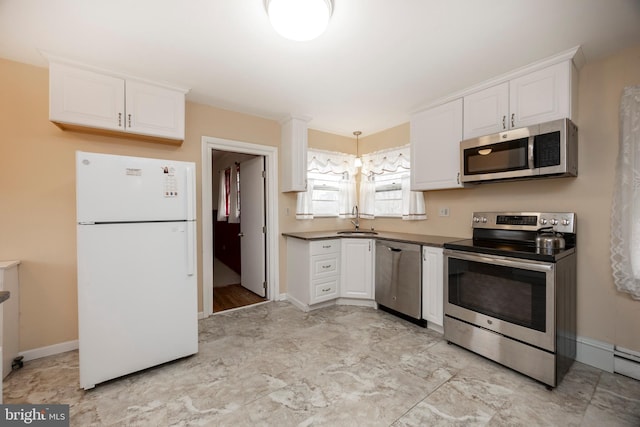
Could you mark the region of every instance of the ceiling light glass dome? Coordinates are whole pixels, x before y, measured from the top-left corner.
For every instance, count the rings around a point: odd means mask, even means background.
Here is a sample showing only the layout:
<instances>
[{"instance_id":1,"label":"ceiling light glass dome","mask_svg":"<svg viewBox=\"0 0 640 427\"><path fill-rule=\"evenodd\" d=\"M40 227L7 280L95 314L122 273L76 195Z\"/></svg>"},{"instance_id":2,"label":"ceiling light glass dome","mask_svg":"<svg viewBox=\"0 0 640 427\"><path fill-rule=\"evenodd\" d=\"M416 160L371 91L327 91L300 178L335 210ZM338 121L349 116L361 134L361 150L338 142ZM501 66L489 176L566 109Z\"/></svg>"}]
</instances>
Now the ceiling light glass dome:
<instances>
[{"instance_id":1,"label":"ceiling light glass dome","mask_svg":"<svg viewBox=\"0 0 640 427\"><path fill-rule=\"evenodd\" d=\"M306 41L314 39L323 33L327 26L332 13L332 0L266 0L266 6L268 15L272 25L279 34L288 39L296 41Z\"/></svg>"}]
</instances>

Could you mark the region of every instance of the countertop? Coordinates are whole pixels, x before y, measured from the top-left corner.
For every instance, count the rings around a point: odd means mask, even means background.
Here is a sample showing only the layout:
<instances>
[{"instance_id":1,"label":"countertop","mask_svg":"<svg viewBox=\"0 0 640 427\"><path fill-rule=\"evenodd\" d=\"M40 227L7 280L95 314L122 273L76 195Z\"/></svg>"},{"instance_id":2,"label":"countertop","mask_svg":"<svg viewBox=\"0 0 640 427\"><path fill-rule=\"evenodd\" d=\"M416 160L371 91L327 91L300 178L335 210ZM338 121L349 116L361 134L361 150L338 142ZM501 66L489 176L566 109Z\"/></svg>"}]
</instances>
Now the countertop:
<instances>
[{"instance_id":1,"label":"countertop","mask_svg":"<svg viewBox=\"0 0 640 427\"><path fill-rule=\"evenodd\" d=\"M309 232L287 233L282 233L283 236L312 241L315 240L321 240L335 238L365 238L383 240L387 240L418 244L426 246L441 247L446 243L464 239L461 237L455 237L439 236L418 234L394 232L375 230L379 234L345 235L337 234L336 230L331 231L319 231ZM352 229L343 231L354 231Z\"/></svg>"},{"instance_id":2,"label":"countertop","mask_svg":"<svg viewBox=\"0 0 640 427\"><path fill-rule=\"evenodd\" d=\"M0 303L1 303L7 300L10 296L10 292L8 291L0 291Z\"/></svg>"}]
</instances>

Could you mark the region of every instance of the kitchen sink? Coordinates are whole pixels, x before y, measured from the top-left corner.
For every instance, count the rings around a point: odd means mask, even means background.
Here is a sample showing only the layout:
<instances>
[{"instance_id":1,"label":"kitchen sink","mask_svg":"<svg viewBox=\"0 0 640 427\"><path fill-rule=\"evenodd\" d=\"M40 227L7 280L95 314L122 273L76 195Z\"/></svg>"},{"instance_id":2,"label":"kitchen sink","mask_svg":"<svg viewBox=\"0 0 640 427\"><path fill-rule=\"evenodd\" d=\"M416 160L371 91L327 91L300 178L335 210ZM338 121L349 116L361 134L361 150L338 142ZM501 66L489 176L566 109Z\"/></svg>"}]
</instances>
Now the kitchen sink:
<instances>
[{"instance_id":1,"label":"kitchen sink","mask_svg":"<svg viewBox=\"0 0 640 427\"><path fill-rule=\"evenodd\" d=\"M378 232L371 230L347 230L343 231L338 231L337 234L342 235L352 236L359 235L376 235L379 233Z\"/></svg>"}]
</instances>

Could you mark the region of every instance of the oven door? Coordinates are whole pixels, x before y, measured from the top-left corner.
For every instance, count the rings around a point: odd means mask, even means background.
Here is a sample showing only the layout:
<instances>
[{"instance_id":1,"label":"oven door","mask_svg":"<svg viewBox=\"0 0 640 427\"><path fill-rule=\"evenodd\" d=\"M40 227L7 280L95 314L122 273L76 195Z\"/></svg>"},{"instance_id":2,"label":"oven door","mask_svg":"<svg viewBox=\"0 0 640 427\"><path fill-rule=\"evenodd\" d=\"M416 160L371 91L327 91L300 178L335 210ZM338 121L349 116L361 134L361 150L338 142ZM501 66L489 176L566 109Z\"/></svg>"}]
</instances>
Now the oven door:
<instances>
[{"instance_id":1,"label":"oven door","mask_svg":"<svg viewBox=\"0 0 640 427\"><path fill-rule=\"evenodd\" d=\"M555 351L555 264L550 263L451 250L445 250L445 294L444 309L445 315L549 351Z\"/></svg>"}]
</instances>

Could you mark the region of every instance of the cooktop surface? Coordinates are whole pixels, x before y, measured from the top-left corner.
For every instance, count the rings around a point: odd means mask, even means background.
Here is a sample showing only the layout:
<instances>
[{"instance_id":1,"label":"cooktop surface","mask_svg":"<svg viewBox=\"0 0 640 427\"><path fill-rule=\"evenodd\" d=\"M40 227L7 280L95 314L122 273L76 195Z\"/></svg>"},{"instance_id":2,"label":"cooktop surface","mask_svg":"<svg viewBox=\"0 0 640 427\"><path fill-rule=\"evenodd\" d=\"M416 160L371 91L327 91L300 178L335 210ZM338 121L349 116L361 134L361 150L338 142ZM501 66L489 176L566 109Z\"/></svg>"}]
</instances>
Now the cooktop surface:
<instances>
[{"instance_id":1,"label":"cooktop surface","mask_svg":"<svg viewBox=\"0 0 640 427\"><path fill-rule=\"evenodd\" d=\"M509 241L474 239L466 239L443 244L444 248L449 249L484 254L516 258L550 262L554 262L575 252L575 247L570 245L562 249L555 249L549 250L536 247L534 242Z\"/></svg>"}]
</instances>

